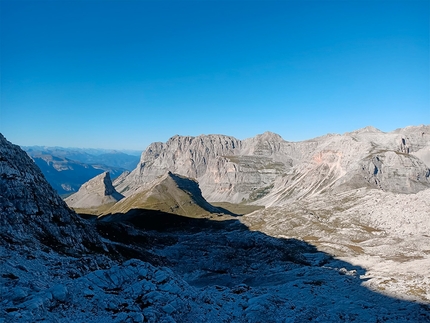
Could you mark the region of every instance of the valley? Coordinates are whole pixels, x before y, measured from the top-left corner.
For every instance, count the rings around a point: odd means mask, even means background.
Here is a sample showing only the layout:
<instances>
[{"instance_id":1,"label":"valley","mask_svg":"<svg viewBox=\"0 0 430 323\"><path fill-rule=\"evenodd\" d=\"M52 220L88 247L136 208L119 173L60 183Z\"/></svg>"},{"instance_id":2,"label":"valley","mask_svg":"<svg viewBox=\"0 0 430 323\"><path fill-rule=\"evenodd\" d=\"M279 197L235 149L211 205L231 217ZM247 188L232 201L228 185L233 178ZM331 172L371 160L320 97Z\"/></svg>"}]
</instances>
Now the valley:
<instances>
[{"instance_id":1,"label":"valley","mask_svg":"<svg viewBox=\"0 0 430 323\"><path fill-rule=\"evenodd\" d=\"M196 137L174 136L165 143L153 143L143 152L137 167L113 180L107 171L89 180L63 202L53 190L32 160L20 149L1 138L0 163L1 253L5 263L1 268L2 298L0 302L0 321L15 322L44 320L50 322L306 322L430 322L430 168L427 157L430 151L430 125L403 128L387 133L368 127L340 135L332 134L302 142L289 142L269 132L244 140L222 135L204 135Z\"/></svg>"}]
</instances>

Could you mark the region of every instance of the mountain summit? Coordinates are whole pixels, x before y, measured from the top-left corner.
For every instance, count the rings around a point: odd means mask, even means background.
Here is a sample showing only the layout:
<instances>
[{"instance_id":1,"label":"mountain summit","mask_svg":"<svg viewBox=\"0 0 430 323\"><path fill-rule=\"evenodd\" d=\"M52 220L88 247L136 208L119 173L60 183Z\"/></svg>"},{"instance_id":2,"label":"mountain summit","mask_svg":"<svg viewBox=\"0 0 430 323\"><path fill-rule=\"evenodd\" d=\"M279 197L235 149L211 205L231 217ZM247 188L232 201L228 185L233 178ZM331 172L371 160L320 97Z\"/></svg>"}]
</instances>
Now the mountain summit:
<instances>
[{"instance_id":1,"label":"mountain summit","mask_svg":"<svg viewBox=\"0 0 430 323\"><path fill-rule=\"evenodd\" d=\"M113 186L112 183L109 172L105 172L90 180L82 185L77 193L75 193L67 198L65 200L69 207L78 208L86 208L99 207L99 206L111 203L115 203L122 199L124 196L118 193Z\"/></svg>"}]
</instances>

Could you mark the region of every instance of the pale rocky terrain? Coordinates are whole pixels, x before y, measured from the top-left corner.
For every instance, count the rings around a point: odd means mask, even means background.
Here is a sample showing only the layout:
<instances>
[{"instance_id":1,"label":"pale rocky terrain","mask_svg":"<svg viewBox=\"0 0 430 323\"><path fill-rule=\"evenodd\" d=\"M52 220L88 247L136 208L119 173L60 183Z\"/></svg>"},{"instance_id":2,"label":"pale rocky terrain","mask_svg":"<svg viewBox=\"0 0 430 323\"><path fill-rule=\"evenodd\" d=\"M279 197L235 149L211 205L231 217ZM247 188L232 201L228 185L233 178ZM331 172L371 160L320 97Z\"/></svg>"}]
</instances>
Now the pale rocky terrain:
<instances>
[{"instance_id":1,"label":"pale rocky terrain","mask_svg":"<svg viewBox=\"0 0 430 323\"><path fill-rule=\"evenodd\" d=\"M376 188L386 191L402 193L415 193L430 187L430 171L427 165L430 146L430 126L420 126L401 129L386 134L371 126L341 135L328 135L301 142L287 142L278 135L268 132L246 140L239 140L225 135L203 135L196 137L174 136L165 143L152 143L142 154L140 163L131 173L116 184L116 190L126 196L131 195L168 171L192 178L198 181L204 197L211 202L253 203L263 205L281 205L291 199L298 199L334 191L340 191L362 187ZM419 156L424 156L422 161Z\"/></svg>"},{"instance_id":2,"label":"pale rocky terrain","mask_svg":"<svg viewBox=\"0 0 430 323\"><path fill-rule=\"evenodd\" d=\"M126 195L147 186L146 180L168 170L198 179L204 197L210 201L245 202L267 207L242 217L240 221L249 227L274 237L302 239L317 246L321 250L368 269L366 285L376 290L426 302L430 301L429 273L430 235L430 170L428 165L430 153L430 126L409 126L386 134L371 126L341 135L331 134L302 142L287 142L277 135L269 132L241 141L229 136L205 135L197 137L172 137L167 143L154 143L143 153L138 167L116 185Z\"/></svg>"},{"instance_id":3,"label":"pale rocky terrain","mask_svg":"<svg viewBox=\"0 0 430 323\"><path fill-rule=\"evenodd\" d=\"M257 230L274 237L301 239L332 255L337 258L366 269L364 286L376 291L404 299L430 303L430 189L413 194L399 194L373 189L369 190L361 188L331 195L303 199L287 205L266 208L243 216L240 220L252 230Z\"/></svg>"},{"instance_id":4,"label":"pale rocky terrain","mask_svg":"<svg viewBox=\"0 0 430 323\"><path fill-rule=\"evenodd\" d=\"M2 262L0 269L0 322L376 322L430 322L429 244L430 212L429 167L419 156L425 156L430 143L429 126L403 128L387 134L370 127L342 135L329 135L299 143L286 142L276 134L268 133L240 141L228 136L174 137L165 144L154 143L144 152L137 168L114 182L117 190L126 197L114 204L110 215L85 220L76 215L55 193L27 155L0 135L0 251ZM204 199L211 201L237 202L242 200L267 207L241 216L219 212ZM141 211L128 218L119 217L142 207ZM203 216L195 212L199 207L210 213ZM106 184L93 186L96 192ZM182 208L185 202L193 208Z\"/></svg>"},{"instance_id":5,"label":"pale rocky terrain","mask_svg":"<svg viewBox=\"0 0 430 323\"><path fill-rule=\"evenodd\" d=\"M124 196L118 193L113 186L112 183L109 172L104 172L85 183L80 187L79 191L68 197L64 200L70 208L89 208L98 207L103 205L115 203L122 199Z\"/></svg>"}]
</instances>

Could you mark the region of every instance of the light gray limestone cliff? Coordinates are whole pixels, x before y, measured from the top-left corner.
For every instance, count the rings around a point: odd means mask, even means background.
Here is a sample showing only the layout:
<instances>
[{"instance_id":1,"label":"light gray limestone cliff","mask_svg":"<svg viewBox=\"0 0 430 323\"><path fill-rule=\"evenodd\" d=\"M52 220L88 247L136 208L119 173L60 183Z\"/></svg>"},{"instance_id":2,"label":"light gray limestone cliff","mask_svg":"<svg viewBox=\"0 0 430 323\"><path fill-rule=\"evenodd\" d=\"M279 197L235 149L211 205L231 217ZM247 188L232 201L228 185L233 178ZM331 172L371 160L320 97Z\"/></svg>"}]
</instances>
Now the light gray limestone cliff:
<instances>
[{"instance_id":1,"label":"light gray limestone cliff","mask_svg":"<svg viewBox=\"0 0 430 323\"><path fill-rule=\"evenodd\" d=\"M109 172L104 172L85 183L80 187L79 191L66 198L65 201L69 207L78 208L89 208L96 207L107 204L111 203L115 203L122 199L124 196L118 193L113 186L112 183Z\"/></svg>"},{"instance_id":2,"label":"light gray limestone cliff","mask_svg":"<svg viewBox=\"0 0 430 323\"><path fill-rule=\"evenodd\" d=\"M265 205L280 205L290 200L335 190L362 187L370 187L398 193L414 193L430 187L429 169L430 125L399 129L389 133L385 133L373 127L368 127L341 135L331 134L301 142L289 142L282 139L279 135L268 132L249 139L241 140L222 135L203 135L195 137L174 136L165 143L153 143L143 153L137 168L119 182L116 187L119 192L127 196L146 187L151 181L169 171L196 179L199 183L204 197L209 201L226 201L234 203L244 202Z\"/></svg>"}]
</instances>

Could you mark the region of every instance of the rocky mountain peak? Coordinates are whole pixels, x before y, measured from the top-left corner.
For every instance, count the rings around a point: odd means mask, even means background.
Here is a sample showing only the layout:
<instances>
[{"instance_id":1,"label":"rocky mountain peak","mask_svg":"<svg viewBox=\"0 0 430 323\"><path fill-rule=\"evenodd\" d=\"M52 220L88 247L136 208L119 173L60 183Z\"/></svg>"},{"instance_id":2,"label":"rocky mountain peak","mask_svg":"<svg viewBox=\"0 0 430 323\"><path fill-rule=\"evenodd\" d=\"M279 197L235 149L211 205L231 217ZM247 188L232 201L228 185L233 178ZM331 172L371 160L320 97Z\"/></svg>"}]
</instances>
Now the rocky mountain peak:
<instances>
[{"instance_id":1,"label":"rocky mountain peak","mask_svg":"<svg viewBox=\"0 0 430 323\"><path fill-rule=\"evenodd\" d=\"M284 139L278 134L268 131L267 131L262 134L257 135L256 137L258 140L265 141L283 141Z\"/></svg>"},{"instance_id":2,"label":"rocky mountain peak","mask_svg":"<svg viewBox=\"0 0 430 323\"><path fill-rule=\"evenodd\" d=\"M81 187L78 192L77 192L65 199L65 201L70 207L77 208L87 208L96 207L107 204L111 203L115 203L123 198L123 196L117 192L115 188L113 187L109 172L105 172L84 183Z\"/></svg>"},{"instance_id":3,"label":"rocky mountain peak","mask_svg":"<svg viewBox=\"0 0 430 323\"><path fill-rule=\"evenodd\" d=\"M375 127L369 126L358 130L340 135L331 135L300 142L287 142L275 133L268 132L243 140L221 135L203 135L196 137L173 136L168 142L151 144L142 155L140 165L115 187L120 193L129 196L141 187L148 187L151 181L163 175L168 171L195 179L199 182L204 197L210 201L239 203L244 202L275 204L284 203L289 199L318 194L342 187L373 187L394 192L415 193L430 186L427 166L430 162L430 137L427 133L428 126L412 127L386 134ZM382 156L385 173L372 174L373 156ZM400 156L385 153L392 151L412 156Z\"/></svg>"}]
</instances>

